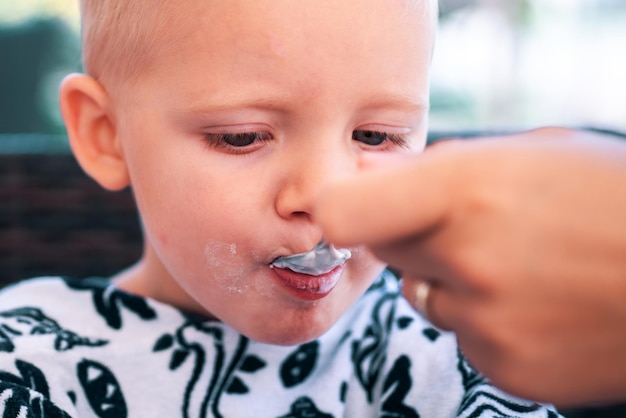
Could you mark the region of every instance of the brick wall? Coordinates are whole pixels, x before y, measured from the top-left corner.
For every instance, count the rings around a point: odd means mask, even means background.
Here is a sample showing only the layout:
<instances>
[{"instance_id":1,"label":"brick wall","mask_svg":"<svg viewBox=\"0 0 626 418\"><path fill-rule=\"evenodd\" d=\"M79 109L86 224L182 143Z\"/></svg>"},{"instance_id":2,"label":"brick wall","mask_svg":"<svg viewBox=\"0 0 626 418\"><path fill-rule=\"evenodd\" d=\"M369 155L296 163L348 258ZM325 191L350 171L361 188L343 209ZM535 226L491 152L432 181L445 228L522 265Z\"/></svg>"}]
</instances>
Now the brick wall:
<instances>
[{"instance_id":1,"label":"brick wall","mask_svg":"<svg viewBox=\"0 0 626 418\"><path fill-rule=\"evenodd\" d=\"M130 190L119 192L109 192L102 189L82 172L72 156L66 153L51 154L0 154L0 286L24 278L43 275L59 275L77 277L94 276L108 276L138 260L141 250L141 232L134 202Z\"/></svg>"}]
</instances>

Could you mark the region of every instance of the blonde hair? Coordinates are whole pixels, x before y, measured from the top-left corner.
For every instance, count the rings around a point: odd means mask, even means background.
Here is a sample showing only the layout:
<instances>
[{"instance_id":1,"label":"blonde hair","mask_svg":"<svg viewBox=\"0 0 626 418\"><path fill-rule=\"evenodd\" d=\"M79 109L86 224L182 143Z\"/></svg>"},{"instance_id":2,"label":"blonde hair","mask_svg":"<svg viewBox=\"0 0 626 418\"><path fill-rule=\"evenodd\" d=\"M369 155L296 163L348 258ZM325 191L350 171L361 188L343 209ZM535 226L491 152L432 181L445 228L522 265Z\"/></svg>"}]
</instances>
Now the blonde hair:
<instances>
[{"instance_id":1,"label":"blonde hair","mask_svg":"<svg viewBox=\"0 0 626 418\"><path fill-rule=\"evenodd\" d=\"M87 74L93 77L110 89L126 85L137 79L142 71L149 67L156 59L158 54L165 49L175 48L176 40L168 38L164 34L166 27L174 25L180 10L181 2L176 0L80 0L82 36L83 66ZM403 0L405 7L412 8L419 7L435 21L437 20L438 0Z\"/></svg>"},{"instance_id":2,"label":"blonde hair","mask_svg":"<svg viewBox=\"0 0 626 418\"><path fill-rule=\"evenodd\" d=\"M152 63L157 53L168 43L162 34L174 16L176 0L80 0L83 61L85 72L106 85L124 84L135 80L143 69Z\"/></svg>"}]
</instances>

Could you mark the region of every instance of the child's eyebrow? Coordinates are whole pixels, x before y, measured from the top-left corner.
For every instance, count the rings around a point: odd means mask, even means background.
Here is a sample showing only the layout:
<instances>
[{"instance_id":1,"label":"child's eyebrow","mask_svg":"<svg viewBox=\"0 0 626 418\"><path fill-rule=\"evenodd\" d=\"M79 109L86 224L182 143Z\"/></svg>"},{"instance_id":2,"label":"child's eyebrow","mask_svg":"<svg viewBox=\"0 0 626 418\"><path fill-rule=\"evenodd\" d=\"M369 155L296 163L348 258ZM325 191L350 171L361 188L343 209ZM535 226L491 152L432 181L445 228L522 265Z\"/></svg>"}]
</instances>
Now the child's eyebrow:
<instances>
[{"instance_id":1,"label":"child's eyebrow","mask_svg":"<svg viewBox=\"0 0 626 418\"><path fill-rule=\"evenodd\" d=\"M242 97L230 97L222 99L216 98L212 100L200 100L185 107L183 113L190 115L205 115L209 113L220 112L227 112L247 110L262 110L283 113L288 112L289 102L290 98L284 99L265 96L261 97L250 98ZM370 98L361 99L362 104L361 109L372 111L387 109L398 110L410 113L426 113L429 109L429 103L428 96L411 96L399 94L385 94L368 97Z\"/></svg>"},{"instance_id":2,"label":"child's eyebrow","mask_svg":"<svg viewBox=\"0 0 626 418\"><path fill-rule=\"evenodd\" d=\"M189 114L196 114L201 115L214 112L225 112L241 110L261 110L284 111L286 107L285 102L271 97L263 97L251 99L234 97L223 100L216 99L212 101L211 100L199 101L191 104L185 108L184 113Z\"/></svg>"},{"instance_id":3,"label":"child's eyebrow","mask_svg":"<svg viewBox=\"0 0 626 418\"><path fill-rule=\"evenodd\" d=\"M430 106L428 96L411 96L396 94L389 94L387 95L375 96L370 99L365 101L366 105L364 107L370 110L383 109L395 109L410 112L427 112Z\"/></svg>"}]
</instances>

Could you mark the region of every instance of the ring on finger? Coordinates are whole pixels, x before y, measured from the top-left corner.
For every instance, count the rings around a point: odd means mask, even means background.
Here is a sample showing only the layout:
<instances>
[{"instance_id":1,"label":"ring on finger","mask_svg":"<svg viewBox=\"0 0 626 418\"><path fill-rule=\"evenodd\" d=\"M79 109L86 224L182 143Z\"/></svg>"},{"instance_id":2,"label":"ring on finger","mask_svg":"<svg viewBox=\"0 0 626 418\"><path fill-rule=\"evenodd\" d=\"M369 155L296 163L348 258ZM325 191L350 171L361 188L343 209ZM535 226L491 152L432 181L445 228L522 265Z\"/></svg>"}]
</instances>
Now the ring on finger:
<instances>
[{"instance_id":1,"label":"ring on finger","mask_svg":"<svg viewBox=\"0 0 626 418\"><path fill-rule=\"evenodd\" d=\"M425 319L430 321L429 316L429 299L432 293L432 286L429 282L425 281L420 281L417 286L415 291L414 306L415 308Z\"/></svg>"}]
</instances>

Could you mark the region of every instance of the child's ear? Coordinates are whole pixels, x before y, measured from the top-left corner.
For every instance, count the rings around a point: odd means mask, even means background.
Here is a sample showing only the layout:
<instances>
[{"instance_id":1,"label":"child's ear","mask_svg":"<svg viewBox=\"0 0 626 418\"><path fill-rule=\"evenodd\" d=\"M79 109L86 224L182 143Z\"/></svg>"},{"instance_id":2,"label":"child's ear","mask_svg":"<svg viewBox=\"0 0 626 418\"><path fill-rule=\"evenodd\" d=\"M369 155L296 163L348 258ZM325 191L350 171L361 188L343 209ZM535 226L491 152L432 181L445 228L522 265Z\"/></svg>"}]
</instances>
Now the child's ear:
<instances>
[{"instance_id":1,"label":"child's ear","mask_svg":"<svg viewBox=\"0 0 626 418\"><path fill-rule=\"evenodd\" d=\"M130 184L129 176L118 135L116 123L110 112L110 99L107 93L99 82L89 76L81 74L71 74L62 81L60 92L60 100L61 110L68 134L71 149L83 170L103 187L110 190L121 190Z\"/></svg>"}]
</instances>

